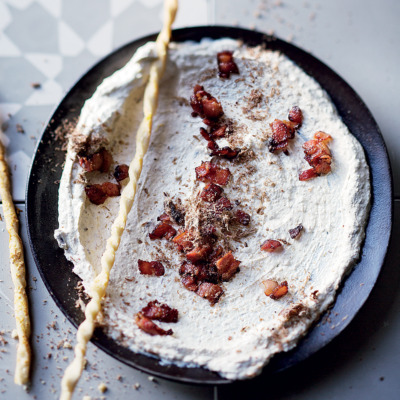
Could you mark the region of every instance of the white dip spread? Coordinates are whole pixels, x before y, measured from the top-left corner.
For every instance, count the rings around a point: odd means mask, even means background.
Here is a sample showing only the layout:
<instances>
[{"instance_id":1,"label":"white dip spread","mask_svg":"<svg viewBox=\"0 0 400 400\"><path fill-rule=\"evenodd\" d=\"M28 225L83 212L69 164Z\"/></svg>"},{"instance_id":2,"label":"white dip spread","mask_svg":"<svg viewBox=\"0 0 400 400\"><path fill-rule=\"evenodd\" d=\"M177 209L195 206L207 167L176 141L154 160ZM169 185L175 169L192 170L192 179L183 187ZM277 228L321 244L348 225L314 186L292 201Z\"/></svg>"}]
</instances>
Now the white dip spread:
<instances>
[{"instance_id":1,"label":"white dip spread","mask_svg":"<svg viewBox=\"0 0 400 400\"><path fill-rule=\"evenodd\" d=\"M310 326L333 301L338 287L359 256L369 209L370 194L369 171L362 148L341 120L329 98L320 85L282 54L257 48L249 48L229 38L215 41L205 40L200 43L171 44L166 70L160 86L159 106L154 121L151 143L145 159L137 193L115 261L104 305L104 322L111 336L137 352L156 355L164 362L187 366L202 366L231 379L243 379L256 375L275 353L292 349ZM151 241L148 237L164 210L165 193L188 204L205 185L195 179L195 167L210 159L207 143L199 134L200 127L205 127L201 119L192 117L189 99L196 84L200 84L222 104L225 116L232 124L232 135L219 141L221 148L228 141L254 155L243 162L220 161L221 165L231 171L232 176L224 192L231 201L240 200L240 208L251 215L248 235L230 242L235 258L241 261L240 270L229 282L221 283L225 293L215 305L183 287L178 272L183 257L172 243L164 239ZM74 140L87 140L91 143L105 142L116 164L129 164L135 152L135 133L142 116L142 96L154 50L154 43L148 43L137 51L127 65L105 80L83 107ZM103 205L94 205L85 197L85 182L113 181L112 175L98 172L84 173L78 162L75 148L71 141L61 182L59 196L59 229L54 234L89 294L93 278L100 268L100 261L119 202L119 197L108 198ZM302 145L319 130L331 134L332 172L307 181L299 181L299 173L311 167L305 161ZM179 310L179 320L176 324L156 322L161 328L174 330L172 336L152 336L140 330L134 322L134 315L154 299ZM289 155L268 152L269 125L275 118L286 119L291 106L300 106L304 117L303 124L289 144ZM232 50L240 72L225 80L218 77L216 55L221 50ZM272 280L279 282L288 281L289 294L275 301L264 294L262 280ZM141 275L138 270L138 259L163 262L166 270L162 277ZM267 239L285 240L283 252L269 253L260 250L260 245ZM299 238L291 239L287 230L303 224L304 230Z\"/></svg>"}]
</instances>

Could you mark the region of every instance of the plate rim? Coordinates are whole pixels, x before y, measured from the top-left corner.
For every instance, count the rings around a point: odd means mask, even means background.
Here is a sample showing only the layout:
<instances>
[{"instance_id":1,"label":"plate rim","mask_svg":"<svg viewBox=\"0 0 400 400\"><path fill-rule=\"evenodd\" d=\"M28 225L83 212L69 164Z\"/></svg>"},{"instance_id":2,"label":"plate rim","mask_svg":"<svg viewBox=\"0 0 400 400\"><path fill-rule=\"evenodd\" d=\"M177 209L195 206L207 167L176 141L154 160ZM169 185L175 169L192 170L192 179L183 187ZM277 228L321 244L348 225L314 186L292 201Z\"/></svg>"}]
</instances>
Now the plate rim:
<instances>
[{"instance_id":1,"label":"plate rim","mask_svg":"<svg viewBox=\"0 0 400 400\"><path fill-rule=\"evenodd\" d=\"M278 372L306 359L312 354L326 346L347 327L364 304L377 280L385 259L391 235L393 214L393 184L390 161L385 143L380 130L370 111L358 94L347 82L328 66L311 54L294 45L276 37L261 32L235 27L220 25L203 25L172 30L173 38L179 37L179 42L197 32L204 38L229 37L236 39L248 35L254 37L258 44L265 42L269 44L274 43L283 48L290 49L304 56L329 72L359 104L364 110L371 123L371 127L375 132L376 139L380 141L379 146L383 152L382 169L388 174L385 184L386 192L386 203L390 202L386 217L386 227L388 228L381 247L378 267L370 282L370 287L365 296L356 307L357 309L351 317L346 320L332 336L316 349L313 349L306 355L296 359L296 352L316 326L314 325L294 349L274 356L270 363L262 371ZM56 117L57 112L74 93L85 78L94 73L99 66L104 64L111 58L131 47L140 46L140 43L155 39L157 32L146 36L137 38L119 47L99 60L80 76L54 108L48 123L44 126L41 137L36 146L29 172L26 188L26 223L30 248L42 280L57 306L76 328L79 324L63 305L61 301L55 294L40 264L31 235L31 210L33 202L29 201L32 197L35 163L45 135L50 129L52 122ZM184 383L213 385L230 383L234 381L220 377L217 373L199 367L193 368L205 371L210 376L206 379L196 379L192 377L176 376L139 365L132 360L127 360L115 353L101 341L104 334L96 329L92 343L116 359L130 366L145 372L162 378ZM356 269L357 262L349 275L345 277L333 304L333 309L344 288L346 282ZM374 193L373 169L368 162L371 178L371 192ZM370 214L377 198L372 198ZM360 259L363 258L365 242L363 242ZM311 74L326 92L326 89L315 76ZM370 216L369 215L366 231L370 224ZM137 356L151 358L140 354L133 353ZM279 50L290 58L285 51ZM244 40L245 44L249 44L249 40ZM192 368L182 368L186 371ZM302 66L295 62L301 68L305 70ZM343 120L343 115L338 114ZM323 312L322 317L327 313Z\"/></svg>"}]
</instances>

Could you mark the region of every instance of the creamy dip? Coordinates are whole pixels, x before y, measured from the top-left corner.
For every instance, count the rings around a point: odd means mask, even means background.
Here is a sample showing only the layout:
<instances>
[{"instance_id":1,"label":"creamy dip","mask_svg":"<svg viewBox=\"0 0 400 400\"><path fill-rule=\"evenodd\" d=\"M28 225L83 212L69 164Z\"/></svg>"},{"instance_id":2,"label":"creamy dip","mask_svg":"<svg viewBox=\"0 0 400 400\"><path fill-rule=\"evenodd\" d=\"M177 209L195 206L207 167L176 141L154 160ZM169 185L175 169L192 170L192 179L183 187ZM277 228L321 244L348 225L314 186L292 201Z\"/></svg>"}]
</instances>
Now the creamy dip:
<instances>
[{"instance_id":1,"label":"creamy dip","mask_svg":"<svg viewBox=\"0 0 400 400\"><path fill-rule=\"evenodd\" d=\"M204 40L200 43L171 44L166 70L160 86L159 106L154 121L150 147L145 159L137 193L116 257L104 305L103 321L112 337L137 352L158 356L165 363L173 363L183 366L202 366L231 379L242 379L255 376L275 353L292 349L310 326L333 301L340 283L359 256L369 209L370 194L369 173L362 147L341 120L329 98L320 85L280 52L247 47L237 41L223 39L215 41ZM151 241L148 235L163 212L166 194L187 204L205 185L195 180L195 167L210 159L206 141L199 134L200 127L205 127L201 119L192 117L189 102L195 84L200 84L221 102L226 118L231 122L232 134L218 142L221 147L226 144L246 150L250 156L243 162L221 161L221 165L231 170L232 178L224 189L228 199L240 201L240 208L251 215L251 224L243 235L229 239L235 258L241 261L240 270L230 281L223 283L224 294L216 305L183 288L177 272L183 259L172 243L165 240ZM66 256L74 265L74 272L80 276L88 294L94 277L100 271L100 261L113 219L117 213L119 197L110 198L102 205L90 204L83 189L87 183L111 180L113 176L96 172L84 173L77 161L76 144L86 140L98 146L105 143L117 164L130 163L135 151L135 134L143 114L141 98L151 62L154 58L154 42L139 48L127 65L105 80L83 107L78 125L70 143L59 192L59 227L55 235ZM331 135L332 169L330 173L305 182L298 181L299 172L309 168L301 145L320 130ZM179 321L175 324L156 322L164 329L173 329L173 336L151 336L140 330L134 322L134 315L154 299L179 310ZM276 119L285 119L291 106L300 106L304 117L303 124L289 144L289 155L268 152L269 123ZM218 77L216 55L221 50L232 50L240 72L225 80ZM278 300L273 300L264 294L261 282L269 279L288 282L290 293ZM138 270L138 259L162 262L167 269L162 277L141 275ZM278 253L265 253L259 247L267 239L281 239L285 249ZM303 224L304 230L299 238L291 240L288 230Z\"/></svg>"}]
</instances>

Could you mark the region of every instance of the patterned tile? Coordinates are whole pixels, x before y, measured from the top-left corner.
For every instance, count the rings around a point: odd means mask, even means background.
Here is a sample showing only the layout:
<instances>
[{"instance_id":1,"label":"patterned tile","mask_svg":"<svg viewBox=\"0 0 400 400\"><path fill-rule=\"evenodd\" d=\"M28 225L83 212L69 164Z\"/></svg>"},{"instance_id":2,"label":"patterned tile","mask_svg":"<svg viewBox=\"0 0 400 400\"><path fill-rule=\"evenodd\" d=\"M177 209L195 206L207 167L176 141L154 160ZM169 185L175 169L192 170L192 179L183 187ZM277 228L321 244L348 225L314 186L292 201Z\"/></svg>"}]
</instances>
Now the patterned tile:
<instances>
[{"instance_id":1,"label":"patterned tile","mask_svg":"<svg viewBox=\"0 0 400 400\"><path fill-rule=\"evenodd\" d=\"M27 7L22 9L11 6L9 7L12 17L12 22L4 31L9 38L24 52L57 52L57 23L53 16L38 3L30 3Z\"/></svg>"},{"instance_id":2,"label":"patterned tile","mask_svg":"<svg viewBox=\"0 0 400 400\"><path fill-rule=\"evenodd\" d=\"M86 42L97 32L99 28L107 22L109 10L109 0L68 0L62 2L62 19Z\"/></svg>"},{"instance_id":3,"label":"patterned tile","mask_svg":"<svg viewBox=\"0 0 400 400\"><path fill-rule=\"evenodd\" d=\"M0 66L0 103L24 103L27 98L32 94L35 89L32 88L31 83L36 82L41 82L46 79L45 75L41 72L30 62L26 59L22 57L6 57L1 59Z\"/></svg>"}]
</instances>

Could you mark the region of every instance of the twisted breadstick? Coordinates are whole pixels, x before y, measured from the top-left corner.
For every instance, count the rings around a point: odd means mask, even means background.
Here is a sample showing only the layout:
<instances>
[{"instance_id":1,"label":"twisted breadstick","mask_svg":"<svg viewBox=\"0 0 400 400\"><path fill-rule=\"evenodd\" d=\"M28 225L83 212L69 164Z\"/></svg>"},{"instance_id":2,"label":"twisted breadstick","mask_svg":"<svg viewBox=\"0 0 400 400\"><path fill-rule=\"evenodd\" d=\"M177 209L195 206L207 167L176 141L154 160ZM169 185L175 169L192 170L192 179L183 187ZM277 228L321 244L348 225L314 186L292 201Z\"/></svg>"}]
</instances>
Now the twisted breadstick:
<instances>
[{"instance_id":1,"label":"twisted breadstick","mask_svg":"<svg viewBox=\"0 0 400 400\"><path fill-rule=\"evenodd\" d=\"M26 385L29 381L29 374L31 358L31 351L29 343L29 338L31 331L30 321L29 316L28 301L26 293L26 275L22 241L18 233L19 224L12 198L11 191L11 186L7 164L5 158L5 151L2 143L0 140L0 196L2 200L3 210L7 229L9 236L10 268L14 289L14 310L18 335L17 358L14 379L15 384Z\"/></svg>"},{"instance_id":2,"label":"twisted breadstick","mask_svg":"<svg viewBox=\"0 0 400 400\"><path fill-rule=\"evenodd\" d=\"M171 26L175 18L178 4L177 0L166 0L164 5L165 9L165 14L163 27L157 38L156 43L158 58L152 65L150 69L149 80L145 89L143 106L144 116L137 133L136 142L136 154L129 167L129 181L121 194L119 213L111 228L111 235L107 241L106 248L101 259L101 271L94 280L91 290L92 298L85 309L85 319L78 328L77 335L77 343L74 350L75 358L67 368L62 379L60 400L67 400L71 399L74 389L81 375L84 366L87 344L91 338L95 327L95 321L101 309L101 300L105 295L109 280L109 276L115 260L115 254L119 246L122 234L125 228L127 217L132 207L137 188L137 184L142 170L143 159L148 149L152 126L152 118L157 109L158 97L158 85L165 68L167 54L167 50L171 35Z\"/></svg>"}]
</instances>

